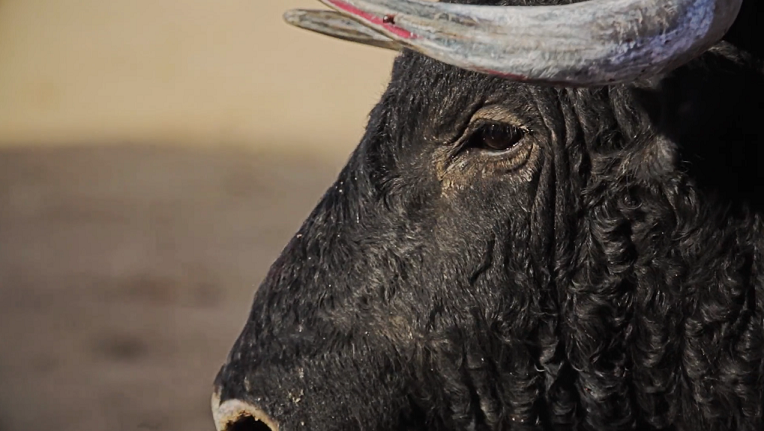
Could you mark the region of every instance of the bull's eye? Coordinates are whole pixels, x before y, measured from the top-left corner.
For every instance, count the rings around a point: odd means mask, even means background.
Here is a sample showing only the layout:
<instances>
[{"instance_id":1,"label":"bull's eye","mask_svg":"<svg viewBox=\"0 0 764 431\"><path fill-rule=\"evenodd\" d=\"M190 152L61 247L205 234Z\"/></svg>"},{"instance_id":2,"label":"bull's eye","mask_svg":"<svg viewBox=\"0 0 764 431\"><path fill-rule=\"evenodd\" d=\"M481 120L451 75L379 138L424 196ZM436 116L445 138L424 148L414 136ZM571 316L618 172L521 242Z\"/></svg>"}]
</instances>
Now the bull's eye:
<instances>
[{"instance_id":1,"label":"bull's eye","mask_svg":"<svg viewBox=\"0 0 764 431\"><path fill-rule=\"evenodd\" d=\"M501 106L493 105L480 108L472 116L456 140L448 143L451 145L441 147L444 155L444 172L460 172L465 175L471 172L483 176L513 174L517 178L528 179L532 177L526 174L537 164L531 162L535 161L540 153L537 139L532 130L526 126L524 120Z\"/></svg>"},{"instance_id":2,"label":"bull's eye","mask_svg":"<svg viewBox=\"0 0 764 431\"><path fill-rule=\"evenodd\" d=\"M504 151L509 149L516 145L523 138L524 130L508 124L493 123L489 123L481 126L474 131L469 139L469 147L493 151Z\"/></svg>"}]
</instances>

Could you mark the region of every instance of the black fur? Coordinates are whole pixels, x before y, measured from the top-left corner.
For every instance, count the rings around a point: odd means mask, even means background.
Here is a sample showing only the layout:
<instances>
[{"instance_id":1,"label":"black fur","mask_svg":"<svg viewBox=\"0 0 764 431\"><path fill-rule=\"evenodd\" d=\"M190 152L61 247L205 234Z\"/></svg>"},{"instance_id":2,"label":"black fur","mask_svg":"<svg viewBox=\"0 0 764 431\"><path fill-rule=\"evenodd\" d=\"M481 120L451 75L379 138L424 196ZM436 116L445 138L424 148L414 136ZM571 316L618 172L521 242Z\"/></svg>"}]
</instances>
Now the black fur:
<instances>
[{"instance_id":1,"label":"black fur","mask_svg":"<svg viewBox=\"0 0 764 431\"><path fill-rule=\"evenodd\" d=\"M407 51L396 60L390 85L371 115L366 134L342 172L274 265L256 295L251 314L216 382L223 400L237 398L258 406L279 423L280 430L573 430L764 430L764 189L764 66L761 55L764 37L754 26L762 21L761 3L745 0L744 13L727 41L669 75L629 85L587 89L555 88L520 84L457 69ZM538 153L522 172L503 169L477 152L446 158L475 112L486 105L497 105L522 124Z\"/></svg>"}]
</instances>

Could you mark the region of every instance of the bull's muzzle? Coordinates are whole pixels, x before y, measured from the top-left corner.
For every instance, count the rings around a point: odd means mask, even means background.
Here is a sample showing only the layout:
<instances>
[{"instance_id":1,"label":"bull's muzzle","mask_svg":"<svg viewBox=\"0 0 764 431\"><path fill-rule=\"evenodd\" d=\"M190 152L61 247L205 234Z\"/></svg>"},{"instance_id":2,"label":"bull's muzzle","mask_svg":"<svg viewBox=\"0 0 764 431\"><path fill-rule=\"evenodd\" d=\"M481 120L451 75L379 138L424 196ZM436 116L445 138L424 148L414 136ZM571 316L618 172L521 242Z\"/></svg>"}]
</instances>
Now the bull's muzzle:
<instances>
[{"instance_id":1,"label":"bull's muzzle","mask_svg":"<svg viewBox=\"0 0 764 431\"><path fill-rule=\"evenodd\" d=\"M212 412L215 425L217 431L278 431L279 427L277 423L256 406L244 401L236 399L229 399L221 402L220 394L220 390L216 387L213 393L211 401Z\"/></svg>"}]
</instances>

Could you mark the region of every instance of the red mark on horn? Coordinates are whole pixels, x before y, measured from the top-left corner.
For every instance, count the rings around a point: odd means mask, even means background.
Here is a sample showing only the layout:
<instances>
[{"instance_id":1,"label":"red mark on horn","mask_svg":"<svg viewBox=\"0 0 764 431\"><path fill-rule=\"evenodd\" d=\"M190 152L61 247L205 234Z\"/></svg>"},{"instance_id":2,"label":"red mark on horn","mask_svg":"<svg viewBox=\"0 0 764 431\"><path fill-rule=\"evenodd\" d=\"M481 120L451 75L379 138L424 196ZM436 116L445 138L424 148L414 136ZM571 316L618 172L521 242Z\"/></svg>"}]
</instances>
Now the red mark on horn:
<instances>
[{"instance_id":1,"label":"red mark on horn","mask_svg":"<svg viewBox=\"0 0 764 431\"><path fill-rule=\"evenodd\" d=\"M376 16L361 10L341 0L325 0L329 3L342 10L358 17L370 23L383 28L393 34L405 39L411 39L416 38L416 35L395 25L395 16L389 14L382 17Z\"/></svg>"}]
</instances>

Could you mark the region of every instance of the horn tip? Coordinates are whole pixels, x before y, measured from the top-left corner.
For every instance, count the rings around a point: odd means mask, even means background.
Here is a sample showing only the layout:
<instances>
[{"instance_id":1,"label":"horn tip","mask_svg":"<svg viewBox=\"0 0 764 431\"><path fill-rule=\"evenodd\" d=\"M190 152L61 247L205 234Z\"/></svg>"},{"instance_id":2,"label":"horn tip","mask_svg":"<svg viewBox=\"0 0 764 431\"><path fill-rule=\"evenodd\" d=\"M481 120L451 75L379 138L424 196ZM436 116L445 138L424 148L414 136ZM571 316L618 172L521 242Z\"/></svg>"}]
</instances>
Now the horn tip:
<instances>
[{"instance_id":1,"label":"horn tip","mask_svg":"<svg viewBox=\"0 0 764 431\"><path fill-rule=\"evenodd\" d=\"M298 25L300 18L304 16L304 12L298 9L291 9L283 13L282 17L285 22L292 25Z\"/></svg>"}]
</instances>

